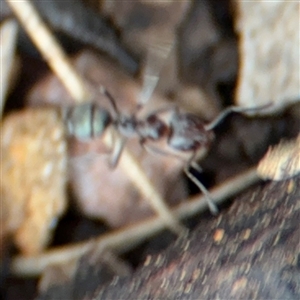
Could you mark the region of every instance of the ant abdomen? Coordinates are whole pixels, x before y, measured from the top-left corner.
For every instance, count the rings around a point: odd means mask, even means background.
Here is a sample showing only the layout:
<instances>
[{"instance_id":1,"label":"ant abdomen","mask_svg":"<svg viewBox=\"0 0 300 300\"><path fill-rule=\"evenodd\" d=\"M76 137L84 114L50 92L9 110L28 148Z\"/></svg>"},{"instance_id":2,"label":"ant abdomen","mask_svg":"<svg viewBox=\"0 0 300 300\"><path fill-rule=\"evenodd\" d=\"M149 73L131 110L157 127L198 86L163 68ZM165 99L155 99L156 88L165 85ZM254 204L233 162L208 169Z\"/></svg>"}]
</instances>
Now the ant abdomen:
<instances>
[{"instance_id":1,"label":"ant abdomen","mask_svg":"<svg viewBox=\"0 0 300 300\"><path fill-rule=\"evenodd\" d=\"M87 140L102 135L106 128L111 124L112 120L111 116L107 110L98 106L93 103L83 103L66 109L64 117L67 127L68 134L80 140Z\"/></svg>"}]
</instances>

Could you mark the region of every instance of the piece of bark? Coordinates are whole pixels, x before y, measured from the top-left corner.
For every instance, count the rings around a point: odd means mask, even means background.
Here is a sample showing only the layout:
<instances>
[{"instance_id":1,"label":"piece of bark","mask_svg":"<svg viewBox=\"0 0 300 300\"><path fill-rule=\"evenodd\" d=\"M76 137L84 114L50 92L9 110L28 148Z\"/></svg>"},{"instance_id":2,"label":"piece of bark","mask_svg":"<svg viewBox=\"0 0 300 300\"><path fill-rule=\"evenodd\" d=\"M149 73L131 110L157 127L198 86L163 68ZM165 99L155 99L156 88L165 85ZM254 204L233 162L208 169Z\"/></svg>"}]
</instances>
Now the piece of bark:
<instances>
[{"instance_id":1,"label":"piece of bark","mask_svg":"<svg viewBox=\"0 0 300 300\"><path fill-rule=\"evenodd\" d=\"M99 285L90 298L85 297L84 299L212 299L220 298L229 299L298 299L300 292L299 220L300 216L299 201L300 181L299 177L286 181L269 183L262 190L259 186L237 199L229 210L222 213L216 218L201 221L197 229L187 237L181 238L167 249L164 253L154 256L148 256L143 266L131 276L126 278L115 277L108 285L103 286ZM60 291L61 287L55 287L41 295L37 299L53 299L61 296ZM90 294L91 291L82 286L81 294ZM74 289L71 282L69 288Z\"/></svg>"},{"instance_id":2,"label":"piece of bark","mask_svg":"<svg viewBox=\"0 0 300 300\"><path fill-rule=\"evenodd\" d=\"M280 183L270 183L262 191L258 188L253 192L248 193L235 202L231 209L218 217L201 223L197 229L186 239L180 239L164 253L154 257L150 257L145 263L145 267L140 269L133 277L113 283L95 292L92 299L133 299L184 299L214 299L218 298L229 299L296 299L300 294L299 217L300 213L299 207L300 177Z\"/></svg>"}]
</instances>

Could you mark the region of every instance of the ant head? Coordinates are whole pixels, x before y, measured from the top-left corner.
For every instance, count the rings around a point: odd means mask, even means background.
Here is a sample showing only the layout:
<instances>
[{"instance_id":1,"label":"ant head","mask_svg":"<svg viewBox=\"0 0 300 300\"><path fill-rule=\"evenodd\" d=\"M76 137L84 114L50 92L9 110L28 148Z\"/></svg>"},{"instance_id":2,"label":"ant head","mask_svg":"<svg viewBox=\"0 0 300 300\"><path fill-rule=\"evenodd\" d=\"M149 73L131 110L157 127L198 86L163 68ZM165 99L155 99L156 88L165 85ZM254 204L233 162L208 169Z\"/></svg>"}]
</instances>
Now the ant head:
<instances>
[{"instance_id":1,"label":"ant head","mask_svg":"<svg viewBox=\"0 0 300 300\"><path fill-rule=\"evenodd\" d=\"M208 148L213 140L214 136L213 131L205 129L204 124L201 119L196 116L192 114L186 113L182 113L175 111L171 119L170 124L171 132L169 138L169 145L174 149L181 151L195 151L201 148Z\"/></svg>"},{"instance_id":2,"label":"ant head","mask_svg":"<svg viewBox=\"0 0 300 300\"><path fill-rule=\"evenodd\" d=\"M119 115L117 119L114 120L114 124L116 125L118 129L121 134L122 135L129 138L129 137L133 137L137 135L137 131L136 129L138 125L138 122L134 116L129 116L121 114L122 115Z\"/></svg>"}]
</instances>

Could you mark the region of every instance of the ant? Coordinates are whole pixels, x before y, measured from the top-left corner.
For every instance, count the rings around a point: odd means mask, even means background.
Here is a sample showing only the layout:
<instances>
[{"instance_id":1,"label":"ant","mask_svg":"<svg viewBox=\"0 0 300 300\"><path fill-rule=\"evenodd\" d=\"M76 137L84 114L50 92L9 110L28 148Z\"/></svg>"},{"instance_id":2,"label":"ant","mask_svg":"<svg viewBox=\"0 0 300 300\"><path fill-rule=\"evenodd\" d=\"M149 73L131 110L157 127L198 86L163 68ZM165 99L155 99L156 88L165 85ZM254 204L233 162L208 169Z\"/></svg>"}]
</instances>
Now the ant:
<instances>
[{"instance_id":1,"label":"ant","mask_svg":"<svg viewBox=\"0 0 300 300\"><path fill-rule=\"evenodd\" d=\"M207 152L214 138L214 134L213 129L219 125L229 114L234 112L238 113L251 112L257 111L270 105L269 104L262 106L251 108L246 108L231 106L222 111L214 120L206 124L197 116L193 114L180 111L178 107L160 109L152 112L143 118L137 118L135 113L129 116L125 115L120 112L112 95L103 87L99 89L108 99L113 109L113 115L107 110L93 103L86 103L75 106L66 113L65 117L69 134L74 136L79 139L84 139L91 138L102 135L108 126L113 125L121 137L121 142L115 150L111 162L111 166L115 167L118 163L120 156L128 138L137 137L141 145L148 151L166 155L172 155L185 162L184 171L188 178L193 181L205 196L209 208L212 214L217 215L218 209L204 185L190 172L190 168L201 171L200 166L195 162ZM149 144L163 140L171 151L167 152L155 146ZM166 112L170 114L166 121L162 116Z\"/></svg>"}]
</instances>

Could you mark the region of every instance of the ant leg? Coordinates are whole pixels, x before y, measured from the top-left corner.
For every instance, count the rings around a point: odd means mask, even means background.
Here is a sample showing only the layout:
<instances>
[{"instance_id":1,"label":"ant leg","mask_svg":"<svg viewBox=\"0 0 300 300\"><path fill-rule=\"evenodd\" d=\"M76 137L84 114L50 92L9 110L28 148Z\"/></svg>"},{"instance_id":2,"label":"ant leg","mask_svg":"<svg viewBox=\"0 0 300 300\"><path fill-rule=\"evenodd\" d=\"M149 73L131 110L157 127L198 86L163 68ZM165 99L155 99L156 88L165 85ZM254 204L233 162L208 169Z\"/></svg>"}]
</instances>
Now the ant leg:
<instances>
[{"instance_id":1,"label":"ant leg","mask_svg":"<svg viewBox=\"0 0 300 300\"><path fill-rule=\"evenodd\" d=\"M192 157L186 165L185 164L184 171L185 173L190 180L199 188L201 192L205 195L206 201L210 210L213 215L217 215L218 213L218 209L216 205L213 201L208 190L205 187L189 170L190 167L194 167L194 157L195 155L192 156Z\"/></svg>"},{"instance_id":2,"label":"ant leg","mask_svg":"<svg viewBox=\"0 0 300 300\"><path fill-rule=\"evenodd\" d=\"M145 141L140 141L140 143L145 150L152 154L157 154L167 156L171 156L176 158L182 161L184 161L184 159L178 155L174 154L175 153L170 153L166 151L164 151L156 147L147 145ZM198 167L201 169L199 165Z\"/></svg>"},{"instance_id":3,"label":"ant leg","mask_svg":"<svg viewBox=\"0 0 300 300\"><path fill-rule=\"evenodd\" d=\"M194 153L191 158L185 166L184 171L187 176L200 190L205 195L208 206L210 210L213 215L217 215L218 213L218 209L216 205L214 203L208 191L205 187L189 170L190 167L194 168L196 171L201 172L202 170L201 168L194 159L195 155ZM166 155L175 157L183 161L183 159L175 154L166 152L161 150L154 147L151 147L147 145L143 142L141 142L142 146L148 151L152 153L157 153L161 155Z\"/></svg>"},{"instance_id":4,"label":"ant leg","mask_svg":"<svg viewBox=\"0 0 300 300\"><path fill-rule=\"evenodd\" d=\"M118 117L119 115L120 117L120 113L119 111L116 103L115 100L108 90L103 86L101 85L99 88L101 94L105 95L106 97L109 101L113 109L114 114Z\"/></svg>"},{"instance_id":5,"label":"ant leg","mask_svg":"<svg viewBox=\"0 0 300 300\"><path fill-rule=\"evenodd\" d=\"M118 139L118 145L117 143L116 145L114 140L113 150L110 162L110 166L113 170L117 165L118 163L122 152L124 148L127 141L127 139L123 137L120 137L120 139Z\"/></svg>"},{"instance_id":6,"label":"ant leg","mask_svg":"<svg viewBox=\"0 0 300 300\"><path fill-rule=\"evenodd\" d=\"M194 160L190 161L190 166L198 172L201 173L203 170L199 164Z\"/></svg>"},{"instance_id":7,"label":"ant leg","mask_svg":"<svg viewBox=\"0 0 300 300\"><path fill-rule=\"evenodd\" d=\"M205 130L208 131L212 130L213 129L230 114L234 112L239 113L249 112L253 112L261 110L269 107L272 106L272 103L268 103L268 104L260 106L252 107L248 107L248 108L236 106L231 106L222 111L214 120L204 126Z\"/></svg>"}]
</instances>

